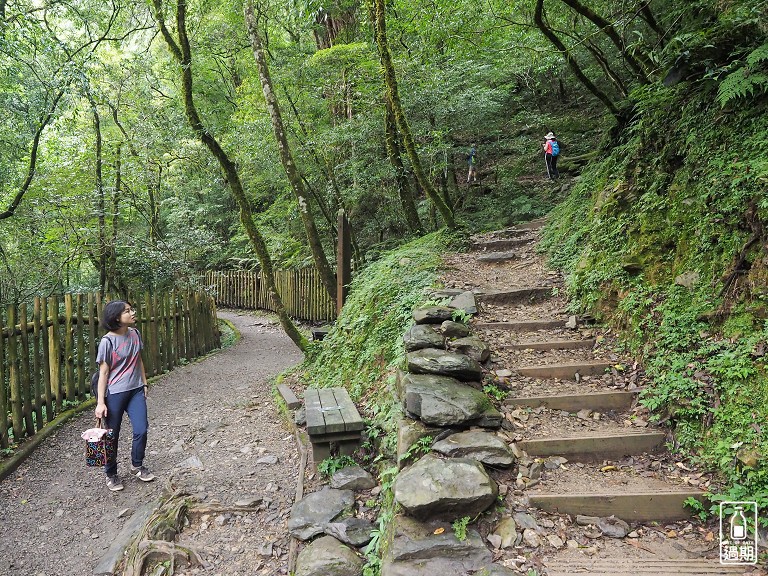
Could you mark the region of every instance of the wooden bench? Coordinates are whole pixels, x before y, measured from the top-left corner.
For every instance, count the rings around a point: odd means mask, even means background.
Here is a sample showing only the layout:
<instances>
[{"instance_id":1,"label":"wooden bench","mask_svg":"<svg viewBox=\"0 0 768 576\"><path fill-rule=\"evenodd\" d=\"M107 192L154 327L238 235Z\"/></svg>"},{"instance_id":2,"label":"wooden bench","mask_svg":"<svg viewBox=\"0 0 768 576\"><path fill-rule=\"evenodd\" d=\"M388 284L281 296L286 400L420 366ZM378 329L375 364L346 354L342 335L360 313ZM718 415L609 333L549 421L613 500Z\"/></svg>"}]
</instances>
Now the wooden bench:
<instances>
[{"instance_id":1,"label":"wooden bench","mask_svg":"<svg viewBox=\"0 0 768 576\"><path fill-rule=\"evenodd\" d=\"M322 326L324 327L319 327L311 328L311 335L313 341L320 341L324 339L328 334L331 328L327 326Z\"/></svg>"},{"instance_id":2,"label":"wooden bench","mask_svg":"<svg viewBox=\"0 0 768 576\"><path fill-rule=\"evenodd\" d=\"M309 388L304 392L304 400L306 412L307 431L312 446L313 460L315 467L325 459L331 457L331 443L337 444L341 454L351 455L359 444L364 423L345 388L325 388L321 389Z\"/></svg>"}]
</instances>

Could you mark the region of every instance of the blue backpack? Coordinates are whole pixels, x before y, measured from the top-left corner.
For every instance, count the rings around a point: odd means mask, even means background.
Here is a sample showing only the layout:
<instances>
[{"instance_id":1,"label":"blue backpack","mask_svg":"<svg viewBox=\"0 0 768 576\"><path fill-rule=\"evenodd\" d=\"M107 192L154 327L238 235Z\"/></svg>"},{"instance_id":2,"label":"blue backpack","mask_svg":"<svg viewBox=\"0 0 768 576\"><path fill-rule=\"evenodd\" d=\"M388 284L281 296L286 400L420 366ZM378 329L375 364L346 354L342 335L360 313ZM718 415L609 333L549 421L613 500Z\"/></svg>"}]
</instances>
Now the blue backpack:
<instances>
[{"instance_id":1,"label":"blue backpack","mask_svg":"<svg viewBox=\"0 0 768 576\"><path fill-rule=\"evenodd\" d=\"M551 154L553 157L559 155L560 149L559 144L556 140L552 140L551 143L551 150L552 150Z\"/></svg>"}]
</instances>

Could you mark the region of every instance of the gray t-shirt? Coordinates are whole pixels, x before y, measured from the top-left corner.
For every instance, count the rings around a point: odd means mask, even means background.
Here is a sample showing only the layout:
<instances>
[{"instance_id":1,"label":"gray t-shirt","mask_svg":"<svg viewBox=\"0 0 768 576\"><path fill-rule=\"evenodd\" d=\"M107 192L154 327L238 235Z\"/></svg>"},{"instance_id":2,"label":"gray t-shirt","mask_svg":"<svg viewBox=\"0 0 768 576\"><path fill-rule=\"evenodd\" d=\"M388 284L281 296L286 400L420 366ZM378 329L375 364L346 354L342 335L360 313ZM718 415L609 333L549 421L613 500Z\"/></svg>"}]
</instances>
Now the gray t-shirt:
<instances>
[{"instance_id":1,"label":"gray t-shirt","mask_svg":"<svg viewBox=\"0 0 768 576\"><path fill-rule=\"evenodd\" d=\"M132 390L143 386L140 364L140 354L143 344L138 330L130 327L125 335L107 334L100 341L96 359L98 365L105 361L110 368L109 376L107 385L109 393L117 393Z\"/></svg>"}]
</instances>

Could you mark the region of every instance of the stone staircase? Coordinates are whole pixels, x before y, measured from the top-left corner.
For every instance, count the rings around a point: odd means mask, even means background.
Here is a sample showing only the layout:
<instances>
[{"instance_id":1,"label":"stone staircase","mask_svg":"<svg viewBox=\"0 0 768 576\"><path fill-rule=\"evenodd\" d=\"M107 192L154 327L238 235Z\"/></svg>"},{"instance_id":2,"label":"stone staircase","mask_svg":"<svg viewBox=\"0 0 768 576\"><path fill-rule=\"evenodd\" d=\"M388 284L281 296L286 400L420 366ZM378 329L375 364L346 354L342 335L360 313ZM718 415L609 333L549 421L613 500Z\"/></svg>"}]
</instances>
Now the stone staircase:
<instances>
[{"instance_id":1,"label":"stone staircase","mask_svg":"<svg viewBox=\"0 0 768 576\"><path fill-rule=\"evenodd\" d=\"M416 323L403 337L408 360L394 383L405 414L398 425L398 473L391 490L400 511L387 526L380 576L507 576L530 573L539 576L649 574L745 574L744 566L721 567L713 527L694 526L683 502L688 498L702 499L701 476L687 476L665 453L666 431L649 424L636 399L644 384L642 368L613 352L605 335L568 315L559 276L547 270L534 250L539 221L475 239L472 252L447 258L453 285L432 295L450 302L412 311ZM352 495L330 489L296 505L289 524L295 537L329 532ZM347 572L322 566L313 572L302 567L302 575L346 576ZM453 321L457 311L476 315L469 326ZM319 518L310 520L298 513L301 507L322 511ZM304 550L307 565L316 554L312 544ZM325 535L321 546L344 546ZM510 252L506 258L482 258L500 251ZM338 507L327 510L334 497Z\"/></svg>"}]
</instances>

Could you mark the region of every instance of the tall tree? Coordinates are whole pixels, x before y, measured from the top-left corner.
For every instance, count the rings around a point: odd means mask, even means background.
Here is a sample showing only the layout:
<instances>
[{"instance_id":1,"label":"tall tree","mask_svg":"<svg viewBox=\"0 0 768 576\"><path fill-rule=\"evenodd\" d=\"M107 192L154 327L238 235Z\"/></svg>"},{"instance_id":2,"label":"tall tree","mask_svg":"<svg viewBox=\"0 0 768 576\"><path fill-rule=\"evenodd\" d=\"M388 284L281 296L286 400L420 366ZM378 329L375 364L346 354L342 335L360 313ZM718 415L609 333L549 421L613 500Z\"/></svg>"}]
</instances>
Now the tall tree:
<instances>
[{"instance_id":1,"label":"tall tree","mask_svg":"<svg viewBox=\"0 0 768 576\"><path fill-rule=\"evenodd\" d=\"M385 0L373 0L375 9L375 33L386 84L388 98L391 104L397 126L403 138L403 142L413 169L416 178L420 186L438 210L446 226L450 228L456 228L456 223L452 209L438 193L423 169L410 128L401 103L394 65L387 41L385 7Z\"/></svg>"},{"instance_id":2,"label":"tall tree","mask_svg":"<svg viewBox=\"0 0 768 576\"><path fill-rule=\"evenodd\" d=\"M245 192L237 167L217 140L203 123L196 108L194 100L191 49L186 27L186 0L176 1L176 23L178 40L174 38L165 23L162 0L153 0L154 16L160 31L171 53L178 63L181 73L183 97L186 115L191 128L216 159L227 178L229 187L239 206L240 219L252 246L260 262L262 275L268 291L271 296L282 327L294 343L304 352L310 345L289 316L275 285L274 268L264 239L254 222L252 209Z\"/></svg>"},{"instance_id":3,"label":"tall tree","mask_svg":"<svg viewBox=\"0 0 768 576\"><path fill-rule=\"evenodd\" d=\"M244 4L244 14L258 70L263 93L271 121L274 135L278 148L282 164L299 206L299 210L317 271L326 290L332 299L336 300L336 278L326 256L314 219L311 208L311 204L304 189L304 183L292 155L286 134L277 97L274 91L254 9L253 2L249 1Z\"/></svg>"}]
</instances>

